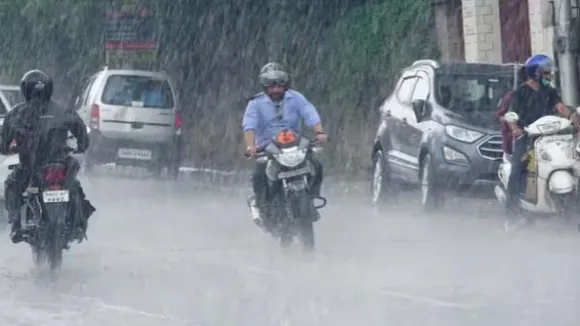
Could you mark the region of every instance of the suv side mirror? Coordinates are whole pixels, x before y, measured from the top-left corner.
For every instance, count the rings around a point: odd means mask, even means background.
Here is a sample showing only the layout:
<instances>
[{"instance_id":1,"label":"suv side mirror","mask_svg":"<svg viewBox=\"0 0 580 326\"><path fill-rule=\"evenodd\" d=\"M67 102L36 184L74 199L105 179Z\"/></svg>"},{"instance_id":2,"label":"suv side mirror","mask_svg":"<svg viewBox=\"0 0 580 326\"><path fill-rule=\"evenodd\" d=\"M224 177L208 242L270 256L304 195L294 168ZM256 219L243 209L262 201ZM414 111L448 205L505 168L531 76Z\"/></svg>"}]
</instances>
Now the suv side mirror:
<instances>
[{"instance_id":1,"label":"suv side mirror","mask_svg":"<svg viewBox=\"0 0 580 326\"><path fill-rule=\"evenodd\" d=\"M422 121L429 117L431 113L431 107L430 103L424 100L414 100L412 103L412 108L414 112L417 119L417 123Z\"/></svg>"}]
</instances>

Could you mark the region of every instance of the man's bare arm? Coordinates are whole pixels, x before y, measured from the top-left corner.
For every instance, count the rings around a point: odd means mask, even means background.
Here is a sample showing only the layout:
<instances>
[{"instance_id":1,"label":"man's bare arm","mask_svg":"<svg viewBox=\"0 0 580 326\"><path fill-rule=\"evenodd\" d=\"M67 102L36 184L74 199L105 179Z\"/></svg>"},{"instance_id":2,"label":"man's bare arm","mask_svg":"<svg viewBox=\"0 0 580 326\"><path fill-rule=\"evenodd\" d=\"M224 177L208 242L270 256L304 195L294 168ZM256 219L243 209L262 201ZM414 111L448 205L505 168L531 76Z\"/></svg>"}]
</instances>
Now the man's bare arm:
<instances>
[{"instance_id":1,"label":"man's bare arm","mask_svg":"<svg viewBox=\"0 0 580 326\"><path fill-rule=\"evenodd\" d=\"M315 124L312 128L313 131L318 134L319 133L324 133L324 131L322 127L322 124L320 123L316 123L318 124Z\"/></svg>"},{"instance_id":2,"label":"man's bare arm","mask_svg":"<svg viewBox=\"0 0 580 326\"><path fill-rule=\"evenodd\" d=\"M244 132L244 140L247 148L251 147L255 147L255 133L253 129L251 129Z\"/></svg>"}]
</instances>

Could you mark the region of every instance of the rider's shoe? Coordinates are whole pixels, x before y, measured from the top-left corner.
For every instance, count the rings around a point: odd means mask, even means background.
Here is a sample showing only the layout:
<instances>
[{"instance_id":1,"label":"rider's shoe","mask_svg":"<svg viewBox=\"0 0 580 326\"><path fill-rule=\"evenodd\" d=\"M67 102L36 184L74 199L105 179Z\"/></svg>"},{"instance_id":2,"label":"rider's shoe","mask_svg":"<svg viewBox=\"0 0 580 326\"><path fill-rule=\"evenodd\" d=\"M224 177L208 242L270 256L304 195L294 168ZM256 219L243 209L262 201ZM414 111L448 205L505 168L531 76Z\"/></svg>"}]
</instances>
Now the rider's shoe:
<instances>
[{"instance_id":1,"label":"rider's shoe","mask_svg":"<svg viewBox=\"0 0 580 326\"><path fill-rule=\"evenodd\" d=\"M15 220L10 222L11 224L11 229L10 238L11 240L14 244L19 243L23 241L23 236L21 226L19 221Z\"/></svg>"}]
</instances>

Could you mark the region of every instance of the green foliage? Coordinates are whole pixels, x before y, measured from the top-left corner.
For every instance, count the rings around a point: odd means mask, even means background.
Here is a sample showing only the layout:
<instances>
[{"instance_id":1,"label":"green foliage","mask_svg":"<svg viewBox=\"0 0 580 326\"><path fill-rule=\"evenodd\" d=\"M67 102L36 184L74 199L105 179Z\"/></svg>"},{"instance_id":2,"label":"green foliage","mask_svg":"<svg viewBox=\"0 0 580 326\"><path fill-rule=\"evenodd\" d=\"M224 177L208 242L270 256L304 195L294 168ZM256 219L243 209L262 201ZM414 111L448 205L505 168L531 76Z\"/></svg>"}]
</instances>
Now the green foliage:
<instances>
[{"instance_id":1,"label":"green foliage","mask_svg":"<svg viewBox=\"0 0 580 326\"><path fill-rule=\"evenodd\" d=\"M327 116L336 140L334 150L328 151L330 162L336 162L335 167L341 170L362 171L369 162L371 146L376 129L379 105L389 94L401 68L420 58L437 58L429 1L412 1L390 0L378 4L362 6L351 11L326 32L326 57L318 59L322 63L307 89L313 89L315 95Z\"/></svg>"},{"instance_id":2,"label":"green foliage","mask_svg":"<svg viewBox=\"0 0 580 326\"><path fill-rule=\"evenodd\" d=\"M361 170L357 164L366 164L375 130L378 104L387 96L401 68L416 59L437 56L429 0L336 0L332 6L322 0L269 1L255 0L249 2L174 0L170 1L145 1L158 15L161 26L160 64L177 82L190 140L186 155L198 164L231 166L244 161L239 158L242 149L240 123L246 98L259 91L255 78L259 67L269 60L282 61L291 71L296 88L307 96L320 110L333 141L329 146L327 166L342 170ZM83 81L104 63L103 22L105 9L114 1L44 0L3 0L0 6L1 45L0 50L0 82L17 82L21 74L32 68L39 68L53 74L57 86L57 100L72 103Z\"/></svg>"}]
</instances>

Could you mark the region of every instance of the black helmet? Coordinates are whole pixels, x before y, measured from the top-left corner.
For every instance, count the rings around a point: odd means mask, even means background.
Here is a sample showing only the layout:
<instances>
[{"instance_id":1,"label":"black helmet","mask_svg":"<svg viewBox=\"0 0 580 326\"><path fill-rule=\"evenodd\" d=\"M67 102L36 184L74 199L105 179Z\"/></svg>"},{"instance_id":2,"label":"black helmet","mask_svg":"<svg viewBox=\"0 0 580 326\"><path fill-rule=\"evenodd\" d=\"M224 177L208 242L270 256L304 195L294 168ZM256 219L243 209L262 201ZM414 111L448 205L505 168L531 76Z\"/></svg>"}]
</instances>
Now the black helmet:
<instances>
[{"instance_id":1,"label":"black helmet","mask_svg":"<svg viewBox=\"0 0 580 326\"><path fill-rule=\"evenodd\" d=\"M21 80L20 86L22 94L26 100L29 101L34 98L37 98L41 100L48 101L51 99L53 92L53 83L52 78L45 73L39 70L32 70L26 73L25 73Z\"/></svg>"}]
</instances>

